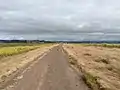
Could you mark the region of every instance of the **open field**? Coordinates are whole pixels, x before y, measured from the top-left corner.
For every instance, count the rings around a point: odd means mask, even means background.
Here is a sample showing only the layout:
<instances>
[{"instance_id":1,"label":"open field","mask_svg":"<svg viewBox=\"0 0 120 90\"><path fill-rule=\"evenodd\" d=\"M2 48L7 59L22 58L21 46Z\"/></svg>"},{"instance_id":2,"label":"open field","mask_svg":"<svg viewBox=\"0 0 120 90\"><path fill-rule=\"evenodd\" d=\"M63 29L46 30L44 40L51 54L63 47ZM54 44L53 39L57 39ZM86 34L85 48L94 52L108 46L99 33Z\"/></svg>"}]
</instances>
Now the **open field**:
<instances>
[{"instance_id":1,"label":"open field","mask_svg":"<svg viewBox=\"0 0 120 90\"><path fill-rule=\"evenodd\" d=\"M109 44L105 43L99 44L98 43L94 44L95 43L87 44L83 43L81 44L75 44L73 45L78 45L91 46L97 46L101 47L114 48L120 48L120 44Z\"/></svg>"},{"instance_id":2,"label":"open field","mask_svg":"<svg viewBox=\"0 0 120 90\"><path fill-rule=\"evenodd\" d=\"M24 45L23 44L19 45L16 45L12 44L12 46L9 46L5 44L5 46L0 47L0 57L1 55L0 60L0 84L2 84L7 81L8 78L17 71L29 63L35 60L41 56L43 54L49 51L49 49L53 48L55 46L51 44L42 44L26 45L28 44Z\"/></svg>"},{"instance_id":3,"label":"open field","mask_svg":"<svg viewBox=\"0 0 120 90\"><path fill-rule=\"evenodd\" d=\"M94 90L120 90L120 48L119 50L120 45L118 44L116 45L115 43L114 45L110 44L66 44L63 46L65 50L66 50L69 55L70 61L71 64L81 71L82 71L83 75L83 78L88 85Z\"/></svg>"},{"instance_id":4,"label":"open field","mask_svg":"<svg viewBox=\"0 0 120 90\"><path fill-rule=\"evenodd\" d=\"M10 43L6 44L8 43L2 43L4 44L0 44L0 57L7 56L11 56L12 55L21 53L26 52L31 50L36 49L40 47L47 46L45 45L49 46L51 44L31 44L27 43L29 44L25 43Z\"/></svg>"}]
</instances>

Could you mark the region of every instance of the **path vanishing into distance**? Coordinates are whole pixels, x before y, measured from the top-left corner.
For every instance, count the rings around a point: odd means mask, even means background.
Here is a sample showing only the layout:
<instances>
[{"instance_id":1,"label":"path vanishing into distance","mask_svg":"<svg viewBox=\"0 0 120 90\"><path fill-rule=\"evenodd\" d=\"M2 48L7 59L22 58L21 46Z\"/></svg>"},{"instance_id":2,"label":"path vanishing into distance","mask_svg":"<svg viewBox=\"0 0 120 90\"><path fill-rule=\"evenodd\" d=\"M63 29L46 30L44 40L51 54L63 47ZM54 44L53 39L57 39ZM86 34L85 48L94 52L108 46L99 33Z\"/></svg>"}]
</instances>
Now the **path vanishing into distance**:
<instances>
[{"instance_id":1,"label":"path vanishing into distance","mask_svg":"<svg viewBox=\"0 0 120 90\"><path fill-rule=\"evenodd\" d=\"M62 46L60 45L51 49L49 53L48 53L41 59L37 60L37 64L36 62L31 68L27 70L19 76L20 80L16 81L18 82L13 86L12 86L4 90L89 90L87 86L84 82L80 76L75 70L71 68L68 62L68 58L63 51Z\"/></svg>"}]
</instances>

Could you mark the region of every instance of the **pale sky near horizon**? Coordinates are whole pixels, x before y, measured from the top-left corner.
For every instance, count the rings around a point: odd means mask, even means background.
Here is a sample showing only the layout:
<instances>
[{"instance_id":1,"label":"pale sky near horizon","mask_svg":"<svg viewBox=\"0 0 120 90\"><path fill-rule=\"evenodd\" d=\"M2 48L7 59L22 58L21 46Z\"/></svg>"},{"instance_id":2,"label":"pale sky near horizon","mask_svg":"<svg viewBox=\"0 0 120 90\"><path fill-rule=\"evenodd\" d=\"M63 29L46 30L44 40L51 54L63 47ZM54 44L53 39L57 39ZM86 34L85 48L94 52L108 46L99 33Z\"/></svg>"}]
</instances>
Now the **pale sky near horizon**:
<instances>
[{"instance_id":1,"label":"pale sky near horizon","mask_svg":"<svg viewBox=\"0 0 120 90\"><path fill-rule=\"evenodd\" d=\"M43 40L41 39L50 40L120 40L120 0L0 0L0 39L38 39Z\"/></svg>"}]
</instances>

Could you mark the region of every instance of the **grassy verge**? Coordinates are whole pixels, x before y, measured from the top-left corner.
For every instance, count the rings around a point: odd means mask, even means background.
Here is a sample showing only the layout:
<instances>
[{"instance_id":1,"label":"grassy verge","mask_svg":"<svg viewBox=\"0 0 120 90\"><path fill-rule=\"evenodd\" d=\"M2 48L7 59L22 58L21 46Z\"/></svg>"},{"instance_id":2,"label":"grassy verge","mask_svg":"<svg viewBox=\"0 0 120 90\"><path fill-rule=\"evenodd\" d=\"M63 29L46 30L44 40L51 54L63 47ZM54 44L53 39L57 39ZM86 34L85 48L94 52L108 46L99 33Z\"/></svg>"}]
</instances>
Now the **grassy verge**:
<instances>
[{"instance_id":1,"label":"grassy verge","mask_svg":"<svg viewBox=\"0 0 120 90\"><path fill-rule=\"evenodd\" d=\"M101 90L100 87L100 85L97 81L98 77L94 76L88 72L87 72L79 65L77 61L73 56L69 55L69 60L70 64L74 66L76 68L80 70L78 71L81 71L83 75L83 79L84 81L88 86L90 88L93 90Z\"/></svg>"},{"instance_id":2,"label":"grassy verge","mask_svg":"<svg viewBox=\"0 0 120 90\"><path fill-rule=\"evenodd\" d=\"M64 52L68 55L69 59L69 63L75 68L79 70L81 73L82 71L83 76L82 77L84 81L88 86L90 88L93 90L105 90L101 88L99 83L96 81L100 78L95 76L94 76L90 73L89 72L84 70L84 69L77 61L77 59L68 53L67 50L64 49Z\"/></svg>"},{"instance_id":3,"label":"grassy verge","mask_svg":"<svg viewBox=\"0 0 120 90\"><path fill-rule=\"evenodd\" d=\"M91 74L87 72L84 72L84 74L83 79L88 86L94 90L100 90L100 87L98 86L100 86L97 81L98 78L95 76L94 76Z\"/></svg>"},{"instance_id":4,"label":"grassy verge","mask_svg":"<svg viewBox=\"0 0 120 90\"><path fill-rule=\"evenodd\" d=\"M120 57L119 59L120 53L120 49L118 48L107 48L102 46L98 48L95 47L97 46L89 46L91 45L86 46L82 44L77 44L79 45L74 44L76 45L65 45L63 46L69 56L69 61L73 68L74 68L81 73L82 71L83 79L89 87L93 90L120 90L120 72L119 74L120 66Z\"/></svg>"}]
</instances>

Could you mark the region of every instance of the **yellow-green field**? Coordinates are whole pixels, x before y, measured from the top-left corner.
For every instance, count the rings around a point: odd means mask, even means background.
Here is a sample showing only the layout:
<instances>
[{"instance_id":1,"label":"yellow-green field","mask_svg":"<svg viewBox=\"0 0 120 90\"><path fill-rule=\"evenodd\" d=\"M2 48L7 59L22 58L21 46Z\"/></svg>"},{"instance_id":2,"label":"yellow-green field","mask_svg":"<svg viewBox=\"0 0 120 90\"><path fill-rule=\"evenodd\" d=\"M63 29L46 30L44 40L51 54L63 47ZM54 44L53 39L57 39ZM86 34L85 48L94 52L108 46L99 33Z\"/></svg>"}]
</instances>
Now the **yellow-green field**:
<instances>
[{"instance_id":1,"label":"yellow-green field","mask_svg":"<svg viewBox=\"0 0 120 90\"><path fill-rule=\"evenodd\" d=\"M49 44L34 44L20 43L11 43L7 44L0 44L0 55L1 57L6 56L11 56L12 55L21 53L26 52L31 50L36 49L40 47L46 46L47 45L51 45Z\"/></svg>"}]
</instances>

